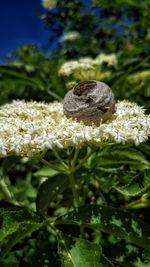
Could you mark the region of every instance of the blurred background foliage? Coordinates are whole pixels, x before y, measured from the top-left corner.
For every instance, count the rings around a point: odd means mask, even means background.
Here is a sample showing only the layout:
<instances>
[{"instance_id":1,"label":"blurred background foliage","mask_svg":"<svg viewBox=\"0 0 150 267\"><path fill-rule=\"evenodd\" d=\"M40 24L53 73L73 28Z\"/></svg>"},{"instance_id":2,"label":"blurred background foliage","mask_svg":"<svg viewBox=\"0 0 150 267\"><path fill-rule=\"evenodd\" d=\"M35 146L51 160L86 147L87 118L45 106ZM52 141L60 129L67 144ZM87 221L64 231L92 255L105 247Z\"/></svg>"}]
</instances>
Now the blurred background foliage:
<instances>
[{"instance_id":1,"label":"blurred background foliage","mask_svg":"<svg viewBox=\"0 0 150 267\"><path fill-rule=\"evenodd\" d=\"M150 108L150 23L149 16L150 0L117 0L113 1L103 0L93 0L89 1L79 0L71 1L65 0L55 1L54 6L49 6L41 16L42 21L52 34L47 44L57 43L53 49L45 53L34 44L26 44L13 51L9 57L8 62L0 65L0 105L15 99L20 99L42 101L61 101L69 88L74 84L82 79L98 79L109 84L113 90L117 99L127 99L145 107L149 114ZM86 197L85 202L135 209L135 211L145 222L149 223L148 215L150 206L149 198L150 194L150 166L149 162L150 154L149 142L138 147L131 145L126 146L116 145L109 146L94 154L87 165L83 166L77 176L84 176L87 172L89 178L80 181L83 193ZM1 174L4 170L4 166L8 164L12 167L5 174L5 179L16 201L27 207L31 210L35 210L35 202L38 188L45 177L54 177L58 173L47 167L43 167L37 160L22 159L18 158L11 163L1 159ZM1 267L24 266L61 266L56 254L48 253L56 248L56 237L50 235L50 229L45 228L33 234L32 238L21 241L1 264ZM106 60L96 67L80 68L67 74L59 72L66 62L77 61L88 58L93 61L100 55L109 56L113 54L116 58L118 64L111 64ZM48 213L55 216L63 214L72 204L72 196L68 188L63 195L63 200L58 198L51 202ZM116 240L110 241L108 236L103 244L106 250L114 244L121 244ZM48 157L54 165L58 163L50 151ZM85 148L80 151L79 159L83 157L87 152ZM9 201L4 193L0 193L0 199ZM133 266L149 266L142 263ZM137 258L143 252L135 253ZM44 236L50 236L46 241ZM39 240L41 247L35 240ZM116 266L128 266L126 261L125 265ZM37 260L39 254L42 256ZM67 155L63 155L64 160Z\"/></svg>"},{"instance_id":2,"label":"blurred background foliage","mask_svg":"<svg viewBox=\"0 0 150 267\"><path fill-rule=\"evenodd\" d=\"M9 101L14 98L20 98L50 101L55 100L59 100L63 97L67 90L66 85L68 81L72 81L72 77L60 77L59 73L59 69L62 64L69 60L77 60L81 58L88 57L94 58L101 54L116 54L118 61L117 66L112 66L109 77L102 74L109 70L107 62L102 65L100 79L107 83L112 87L117 99L128 99L133 100L149 109L150 105L149 99L150 95L150 60L149 56L150 48L150 30L149 15L150 1L127 1L117 0L112 3L108 1L88 1L76 0L75 2L64 0L62 1L57 1L55 6L44 14L41 14L41 18L51 33L49 41L49 44L56 43L55 48L49 52L50 56L46 56L36 45L24 45L12 53L7 64L0 64L0 86L1 94L0 103L2 104Z\"/></svg>"}]
</instances>

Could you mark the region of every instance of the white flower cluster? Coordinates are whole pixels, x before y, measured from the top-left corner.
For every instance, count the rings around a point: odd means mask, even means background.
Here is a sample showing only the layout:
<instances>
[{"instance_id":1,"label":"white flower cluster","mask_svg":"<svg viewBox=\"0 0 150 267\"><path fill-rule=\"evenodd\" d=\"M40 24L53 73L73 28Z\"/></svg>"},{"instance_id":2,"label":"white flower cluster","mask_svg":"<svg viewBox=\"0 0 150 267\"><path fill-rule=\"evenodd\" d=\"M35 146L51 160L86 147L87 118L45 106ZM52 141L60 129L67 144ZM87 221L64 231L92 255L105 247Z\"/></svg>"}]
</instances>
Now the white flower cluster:
<instances>
[{"instance_id":1,"label":"white flower cluster","mask_svg":"<svg viewBox=\"0 0 150 267\"><path fill-rule=\"evenodd\" d=\"M64 63L61 67L59 71L59 75L66 76L68 76L74 72L74 70L81 69L89 69L93 67L93 61L92 59L87 57L88 58L82 58L78 60L71 60Z\"/></svg>"},{"instance_id":2,"label":"white flower cluster","mask_svg":"<svg viewBox=\"0 0 150 267\"><path fill-rule=\"evenodd\" d=\"M96 145L100 145L103 143L115 142L119 143L134 142L136 145L147 140L150 133L150 116L144 114L144 110L134 103L132 103L125 101L118 102L116 105L116 112L110 121L105 122L98 127L94 126L86 126L81 122L79 123L72 119L67 119L63 114L63 108L62 103L55 102L50 104L35 102L14 101L10 104L6 104L0 108L0 157L4 157L10 155L19 155L32 157L35 156L42 151L46 149L52 149L53 147L66 148L70 146L81 146L91 144Z\"/></svg>"},{"instance_id":3,"label":"white flower cluster","mask_svg":"<svg viewBox=\"0 0 150 267\"><path fill-rule=\"evenodd\" d=\"M117 58L115 54L110 54L108 55L104 54L100 54L94 59L93 59L89 57L81 58L78 60L71 60L64 63L61 67L59 71L59 75L66 76L68 76L77 71L88 70L93 70L96 68L102 66L106 62L108 67L117 65Z\"/></svg>"},{"instance_id":4,"label":"white flower cluster","mask_svg":"<svg viewBox=\"0 0 150 267\"><path fill-rule=\"evenodd\" d=\"M75 31L71 31L69 32L64 34L62 38L62 41L71 41L71 42L81 38L81 36L79 32Z\"/></svg>"},{"instance_id":5,"label":"white flower cluster","mask_svg":"<svg viewBox=\"0 0 150 267\"><path fill-rule=\"evenodd\" d=\"M107 54L109 55L105 54L99 54L96 58L95 60L95 64L101 65L105 63L107 63L108 66L115 66L119 63L118 62L116 54Z\"/></svg>"},{"instance_id":6,"label":"white flower cluster","mask_svg":"<svg viewBox=\"0 0 150 267\"><path fill-rule=\"evenodd\" d=\"M42 0L42 6L47 9L53 9L51 8L55 7L56 3L57 5L57 0Z\"/></svg>"}]
</instances>

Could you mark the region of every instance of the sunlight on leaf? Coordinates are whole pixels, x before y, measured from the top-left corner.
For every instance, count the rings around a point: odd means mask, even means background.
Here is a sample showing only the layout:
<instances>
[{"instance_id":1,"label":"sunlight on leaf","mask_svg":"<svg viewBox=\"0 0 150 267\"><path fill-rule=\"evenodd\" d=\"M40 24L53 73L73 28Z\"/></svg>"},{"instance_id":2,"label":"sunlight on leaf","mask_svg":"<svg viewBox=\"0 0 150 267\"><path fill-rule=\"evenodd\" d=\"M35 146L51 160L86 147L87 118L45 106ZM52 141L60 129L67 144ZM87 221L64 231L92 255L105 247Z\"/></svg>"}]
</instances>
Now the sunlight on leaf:
<instances>
[{"instance_id":1,"label":"sunlight on leaf","mask_svg":"<svg viewBox=\"0 0 150 267\"><path fill-rule=\"evenodd\" d=\"M77 238L70 238L66 236L65 237L63 236L59 242L58 252L59 252L61 259L62 267L92 267L90 266L99 267L109 267L113 266L103 255L100 246L83 239Z\"/></svg>"}]
</instances>

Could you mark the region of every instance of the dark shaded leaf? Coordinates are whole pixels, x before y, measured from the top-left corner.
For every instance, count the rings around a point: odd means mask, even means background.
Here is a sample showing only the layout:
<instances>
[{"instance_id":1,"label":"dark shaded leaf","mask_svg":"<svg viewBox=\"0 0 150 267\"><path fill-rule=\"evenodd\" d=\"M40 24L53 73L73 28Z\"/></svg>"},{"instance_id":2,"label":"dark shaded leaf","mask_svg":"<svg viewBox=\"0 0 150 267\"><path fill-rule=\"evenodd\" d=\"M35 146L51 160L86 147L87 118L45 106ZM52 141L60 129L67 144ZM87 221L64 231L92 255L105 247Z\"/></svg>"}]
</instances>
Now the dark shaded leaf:
<instances>
[{"instance_id":1,"label":"dark shaded leaf","mask_svg":"<svg viewBox=\"0 0 150 267\"><path fill-rule=\"evenodd\" d=\"M111 207L104 207L106 206L101 207L97 205L87 205L80 208L63 216L56 221L56 226L69 224L80 226L81 224L90 228L97 228L107 233L114 235L120 239L124 239L139 246L149 248L150 250L150 225L146 224L139 219L134 215L122 209Z\"/></svg>"},{"instance_id":2,"label":"dark shaded leaf","mask_svg":"<svg viewBox=\"0 0 150 267\"><path fill-rule=\"evenodd\" d=\"M7 157L6 160L5 158L2 164L2 169L3 175L6 175L7 173L19 159L21 157L15 156L9 156L11 157Z\"/></svg>"},{"instance_id":3,"label":"dark shaded leaf","mask_svg":"<svg viewBox=\"0 0 150 267\"><path fill-rule=\"evenodd\" d=\"M113 244L107 246L107 248L103 248L103 250L106 256L109 257L110 260L116 264L119 264L119 266L128 267L135 267L134 263L138 258L141 254L141 248L139 248L136 246L132 244L127 244L123 241L121 241L121 242Z\"/></svg>"},{"instance_id":4,"label":"dark shaded leaf","mask_svg":"<svg viewBox=\"0 0 150 267\"><path fill-rule=\"evenodd\" d=\"M9 205L5 205L5 207L1 207L0 210L0 221L1 225L0 234L0 259L6 255L16 243L17 243L23 238L29 234L43 226L43 222L42 222L41 218L34 213L29 211L25 208L17 206Z\"/></svg>"},{"instance_id":5,"label":"dark shaded leaf","mask_svg":"<svg viewBox=\"0 0 150 267\"><path fill-rule=\"evenodd\" d=\"M37 212L38 212L44 215L45 214L46 214L48 208L51 202L55 200L57 198L58 194L62 193L64 191L68 184L68 178L66 175L62 174L59 174L55 176L48 179L44 182L41 185L38 192L37 197L36 204Z\"/></svg>"}]
</instances>

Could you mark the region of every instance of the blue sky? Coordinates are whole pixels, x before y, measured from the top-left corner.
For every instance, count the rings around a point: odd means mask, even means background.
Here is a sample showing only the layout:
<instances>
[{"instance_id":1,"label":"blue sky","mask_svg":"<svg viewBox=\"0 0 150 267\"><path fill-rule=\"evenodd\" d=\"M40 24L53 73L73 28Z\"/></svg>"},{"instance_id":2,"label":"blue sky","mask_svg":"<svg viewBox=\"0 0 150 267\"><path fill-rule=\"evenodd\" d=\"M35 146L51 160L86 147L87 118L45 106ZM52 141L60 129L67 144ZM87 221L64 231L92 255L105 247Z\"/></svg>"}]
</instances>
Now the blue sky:
<instances>
[{"instance_id":1,"label":"blue sky","mask_svg":"<svg viewBox=\"0 0 150 267\"><path fill-rule=\"evenodd\" d=\"M9 0L5 1L1 1L0 8L0 63L5 62L6 56L10 51L16 48L25 43L47 44L50 33L46 29L42 21L38 17L39 13L44 11L41 5L41 0Z\"/></svg>"}]
</instances>

